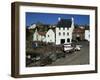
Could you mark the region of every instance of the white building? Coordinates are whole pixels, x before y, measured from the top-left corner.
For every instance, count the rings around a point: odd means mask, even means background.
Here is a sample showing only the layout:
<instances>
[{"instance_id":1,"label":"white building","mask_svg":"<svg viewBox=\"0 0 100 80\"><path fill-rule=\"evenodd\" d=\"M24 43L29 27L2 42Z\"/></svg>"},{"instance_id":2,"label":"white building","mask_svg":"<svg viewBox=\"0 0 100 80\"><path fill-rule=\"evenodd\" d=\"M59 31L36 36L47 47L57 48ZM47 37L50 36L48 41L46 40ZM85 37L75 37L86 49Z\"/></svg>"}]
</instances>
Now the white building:
<instances>
[{"instance_id":1,"label":"white building","mask_svg":"<svg viewBox=\"0 0 100 80\"><path fill-rule=\"evenodd\" d=\"M73 18L71 19L62 19L58 18L58 21L56 29L56 43L57 45L62 44L64 44L71 43L72 39L72 34L74 27L74 19Z\"/></svg>"},{"instance_id":2,"label":"white building","mask_svg":"<svg viewBox=\"0 0 100 80\"><path fill-rule=\"evenodd\" d=\"M56 43L55 42L55 34L53 30L51 29L50 28L46 34L46 42Z\"/></svg>"},{"instance_id":3,"label":"white building","mask_svg":"<svg viewBox=\"0 0 100 80\"><path fill-rule=\"evenodd\" d=\"M55 43L55 34L53 30L51 29L50 29L46 32L40 32L36 30L38 29L36 29L33 35L33 41L41 41L45 42L49 43L47 42L54 43Z\"/></svg>"},{"instance_id":4,"label":"white building","mask_svg":"<svg viewBox=\"0 0 100 80\"><path fill-rule=\"evenodd\" d=\"M33 35L33 41L41 41L45 42L45 34L47 33L43 32L38 32L37 29L36 29Z\"/></svg>"},{"instance_id":5,"label":"white building","mask_svg":"<svg viewBox=\"0 0 100 80\"><path fill-rule=\"evenodd\" d=\"M86 40L90 41L90 30L85 30L85 40Z\"/></svg>"},{"instance_id":6,"label":"white building","mask_svg":"<svg viewBox=\"0 0 100 80\"><path fill-rule=\"evenodd\" d=\"M73 18L71 19L64 19L58 18L58 22L56 28L55 26L55 31L54 31L51 29L49 29L46 33L44 32L38 32L37 29L33 35L33 41L41 41L49 43L47 42L49 42L57 44L55 45L64 44L71 43L72 41L72 34L74 27L74 19Z\"/></svg>"}]
</instances>

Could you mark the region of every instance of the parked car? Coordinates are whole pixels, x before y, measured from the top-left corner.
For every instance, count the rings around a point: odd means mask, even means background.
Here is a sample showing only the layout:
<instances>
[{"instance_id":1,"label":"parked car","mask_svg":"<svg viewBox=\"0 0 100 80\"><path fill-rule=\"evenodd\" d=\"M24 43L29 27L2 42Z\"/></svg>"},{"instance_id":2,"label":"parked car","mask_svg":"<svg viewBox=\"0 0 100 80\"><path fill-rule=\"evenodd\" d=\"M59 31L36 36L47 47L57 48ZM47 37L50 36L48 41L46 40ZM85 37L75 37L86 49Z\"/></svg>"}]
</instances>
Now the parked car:
<instances>
[{"instance_id":1,"label":"parked car","mask_svg":"<svg viewBox=\"0 0 100 80\"><path fill-rule=\"evenodd\" d=\"M72 53L74 51L74 47L70 44L64 44L63 47L63 51L67 53Z\"/></svg>"},{"instance_id":2,"label":"parked car","mask_svg":"<svg viewBox=\"0 0 100 80\"><path fill-rule=\"evenodd\" d=\"M75 50L76 51L80 51L81 47L80 45L76 45Z\"/></svg>"}]
</instances>

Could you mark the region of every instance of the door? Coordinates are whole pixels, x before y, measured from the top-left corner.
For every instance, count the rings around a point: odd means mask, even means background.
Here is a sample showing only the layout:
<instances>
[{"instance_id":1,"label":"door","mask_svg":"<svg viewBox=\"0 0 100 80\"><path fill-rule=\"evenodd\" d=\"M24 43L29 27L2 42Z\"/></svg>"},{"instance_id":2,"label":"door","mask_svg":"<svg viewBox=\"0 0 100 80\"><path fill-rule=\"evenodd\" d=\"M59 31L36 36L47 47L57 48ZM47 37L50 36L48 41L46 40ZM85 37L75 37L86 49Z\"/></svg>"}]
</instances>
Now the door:
<instances>
[{"instance_id":1,"label":"door","mask_svg":"<svg viewBox=\"0 0 100 80\"><path fill-rule=\"evenodd\" d=\"M70 39L68 37L67 42L70 42Z\"/></svg>"},{"instance_id":2,"label":"door","mask_svg":"<svg viewBox=\"0 0 100 80\"><path fill-rule=\"evenodd\" d=\"M76 37L76 40L79 41L80 41L80 37Z\"/></svg>"},{"instance_id":3,"label":"door","mask_svg":"<svg viewBox=\"0 0 100 80\"><path fill-rule=\"evenodd\" d=\"M61 39L61 44L64 44L65 43L65 39Z\"/></svg>"}]
</instances>

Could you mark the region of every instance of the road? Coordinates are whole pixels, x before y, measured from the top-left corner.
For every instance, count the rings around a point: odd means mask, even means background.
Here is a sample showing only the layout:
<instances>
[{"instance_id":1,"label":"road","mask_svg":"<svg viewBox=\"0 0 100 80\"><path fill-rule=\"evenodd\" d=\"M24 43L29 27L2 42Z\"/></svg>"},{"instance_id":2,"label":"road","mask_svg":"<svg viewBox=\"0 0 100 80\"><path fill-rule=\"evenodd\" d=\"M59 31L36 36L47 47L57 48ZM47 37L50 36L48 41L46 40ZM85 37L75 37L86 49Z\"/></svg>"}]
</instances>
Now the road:
<instances>
[{"instance_id":1,"label":"road","mask_svg":"<svg viewBox=\"0 0 100 80\"><path fill-rule=\"evenodd\" d=\"M82 47L80 51L75 52L71 54L67 54L65 58L61 58L56 60L56 61L49 65L50 66L54 66L58 65L56 66L61 65L78 65L89 64L89 45L87 44L90 44L86 41L79 42L80 45L82 45Z\"/></svg>"}]
</instances>

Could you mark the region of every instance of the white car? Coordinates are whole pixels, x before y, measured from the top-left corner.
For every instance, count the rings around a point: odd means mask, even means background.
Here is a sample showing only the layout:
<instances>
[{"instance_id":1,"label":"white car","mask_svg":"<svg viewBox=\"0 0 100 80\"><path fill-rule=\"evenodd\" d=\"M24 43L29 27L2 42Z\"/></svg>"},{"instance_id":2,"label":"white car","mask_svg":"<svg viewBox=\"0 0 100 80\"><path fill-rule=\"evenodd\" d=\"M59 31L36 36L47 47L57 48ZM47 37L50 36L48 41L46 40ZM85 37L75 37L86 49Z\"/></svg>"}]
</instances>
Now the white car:
<instances>
[{"instance_id":1,"label":"white car","mask_svg":"<svg viewBox=\"0 0 100 80\"><path fill-rule=\"evenodd\" d=\"M70 45L72 44L64 44L63 47L64 52L69 52L67 53L72 52L74 51L74 48Z\"/></svg>"},{"instance_id":2,"label":"white car","mask_svg":"<svg viewBox=\"0 0 100 80\"><path fill-rule=\"evenodd\" d=\"M76 45L75 50L76 51L80 51L81 47L80 45Z\"/></svg>"}]
</instances>

